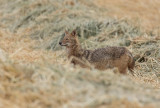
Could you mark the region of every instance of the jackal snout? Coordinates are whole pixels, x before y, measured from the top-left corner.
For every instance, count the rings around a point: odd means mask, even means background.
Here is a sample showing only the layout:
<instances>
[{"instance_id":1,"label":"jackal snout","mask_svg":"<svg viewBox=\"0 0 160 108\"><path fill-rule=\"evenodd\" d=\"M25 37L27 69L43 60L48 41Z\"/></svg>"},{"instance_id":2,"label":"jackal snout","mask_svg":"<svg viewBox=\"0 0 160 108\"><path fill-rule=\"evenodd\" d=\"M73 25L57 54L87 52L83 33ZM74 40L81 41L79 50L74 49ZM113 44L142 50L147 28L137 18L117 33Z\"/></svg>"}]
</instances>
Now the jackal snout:
<instances>
[{"instance_id":1,"label":"jackal snout","mask_svg":"<svg viewBox=\"0 0 160 108\"><path fill-rule=\"evenodd\" d=\"M76 45L77 41L76 31L75 30L71 32L73 33L67 33L69 32L65 31L65 35L63 39L59 42L59 45L69 47L73 47L71 46Z\"/></svg>"},{"instance_id":2,"label":"jackal snout","mask_svg":"<svg viewBox=\"0 0 160 108\"><path fill-rule=\"evenodd\" d=\"M62 42L59 42L59 45L62 45Z\"/></svg>"}]
</instances>

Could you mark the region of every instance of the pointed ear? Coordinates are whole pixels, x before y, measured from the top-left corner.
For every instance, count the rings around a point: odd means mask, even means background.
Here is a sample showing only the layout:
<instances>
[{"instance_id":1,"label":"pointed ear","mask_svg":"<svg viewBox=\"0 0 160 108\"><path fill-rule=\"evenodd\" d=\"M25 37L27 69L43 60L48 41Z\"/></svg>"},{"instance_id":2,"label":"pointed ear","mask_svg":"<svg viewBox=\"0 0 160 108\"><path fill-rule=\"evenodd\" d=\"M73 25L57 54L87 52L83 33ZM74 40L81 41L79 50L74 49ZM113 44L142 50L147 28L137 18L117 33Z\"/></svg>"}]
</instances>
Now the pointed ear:
<instances>
[{"instance_id":1,"label":"pointed ear","mask_svg":"<svg viewBox=\"0 0 160 108\"><path fill-rule=\"evenodd\" d=\"M69 32L65 30L65 35L69 34L67 33Z\"/></svg>"},{"instance_id":2,"label":"pointed ear","mask_svg":"<svg viewBox=\"0 0 160 108\"><path fill-rule=\"evenodd\" d=\"M76 36L76 30L73 30L71 34L72 36Z\"/></svg>"}]
</instances>

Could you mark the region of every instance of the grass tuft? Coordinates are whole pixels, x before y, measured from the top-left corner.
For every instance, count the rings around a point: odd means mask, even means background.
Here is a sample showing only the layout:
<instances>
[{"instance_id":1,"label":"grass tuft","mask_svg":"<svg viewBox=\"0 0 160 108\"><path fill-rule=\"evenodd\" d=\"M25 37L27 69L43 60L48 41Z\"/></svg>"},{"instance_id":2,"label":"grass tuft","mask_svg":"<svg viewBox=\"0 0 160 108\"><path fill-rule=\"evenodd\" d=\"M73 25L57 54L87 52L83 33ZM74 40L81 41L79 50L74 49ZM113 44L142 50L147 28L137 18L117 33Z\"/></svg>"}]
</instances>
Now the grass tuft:
<instances>
[{"instance_id":1,"label":"grass tuft","mask_svg":"<svg viewBox=\"0 0 160 108\"><path fill-rule=\"evenodd\" d=\"M117 106L127 108L133 107L134 108L158 108L160 105L159 91L160 87L160 41L158 29L147 30L144 26L148 25L148 18L153 18L152 10L158 8L156 6L159 2L154 0L146 3L146 1L127 1L123 6L121 0L112 1L106 0L87 0L35 0L28 0L24 1L16 0L0 0L0 7L0 69L0 106L6 108L38 108L50 108L54 107L59 108L107 108L117 108ZM91 70L72 65L67 58L66 50L58 45L59 41L64 38L64 31L67 30L71 32L73 29L77 29L77 34L83 48L90 49L94 49L108 46L124 46L132 52L136 62L135 71L135 77L129 74L125 76L118 73L117 69L110 69L103 71L92 69ZM148 13L143 16L147 15L146 20L136 23L131 19L124 16L123 12L132 17L142 12L136 10L128 13L128 8L133 6L132 3L135 4L134 8L141 10L147 9ZM114 13L123 17L114 18ZM148 8L151 4L156 8ZM153 26L152 22L155 22L153 20L149 23ZM103 3L107 3L104 7ZM144 9L140 7L145 7Z\"/></svg>"}]
</instances>

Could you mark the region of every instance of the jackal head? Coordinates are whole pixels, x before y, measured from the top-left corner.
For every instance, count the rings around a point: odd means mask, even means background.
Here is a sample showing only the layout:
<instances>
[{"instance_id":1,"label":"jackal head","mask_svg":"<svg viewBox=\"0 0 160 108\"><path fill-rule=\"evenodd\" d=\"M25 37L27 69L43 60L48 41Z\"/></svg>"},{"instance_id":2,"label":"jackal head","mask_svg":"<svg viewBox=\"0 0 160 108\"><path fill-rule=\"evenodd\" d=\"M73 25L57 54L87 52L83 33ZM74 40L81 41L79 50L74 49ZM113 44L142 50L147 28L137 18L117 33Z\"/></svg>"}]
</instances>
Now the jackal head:
<instances>
[{"instance_id":1,"label":"jackal head","mask_svg":"<svg viewBox=\"0 0 160 108\"><path fill-rule=\"evenodd\" d=\"M77 46L79 44L78 40L78 36L76 36L76 30L74 30L70 33L66 31L65 30L65 34L64 38L58 43L62 46L65 46L69 48L72 47Z\"/></svg>"}]
</instances>

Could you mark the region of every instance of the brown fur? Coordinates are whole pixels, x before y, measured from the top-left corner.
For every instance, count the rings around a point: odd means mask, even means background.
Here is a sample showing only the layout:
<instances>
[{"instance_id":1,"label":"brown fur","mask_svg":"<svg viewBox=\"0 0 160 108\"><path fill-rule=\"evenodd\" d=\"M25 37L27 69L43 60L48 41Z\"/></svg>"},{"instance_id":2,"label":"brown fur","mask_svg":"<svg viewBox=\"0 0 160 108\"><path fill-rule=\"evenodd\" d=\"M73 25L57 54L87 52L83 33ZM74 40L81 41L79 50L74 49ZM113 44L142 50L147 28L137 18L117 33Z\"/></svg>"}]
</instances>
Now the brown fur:
<instances>
[{"instance_id":1,"label":"brown fur","mask_svg":"<svg viewBox=\"0 0 160 108\"><path fill-rule=\"evenodd\" d=\"M65 32L65 37L58 43L62 46L66 46L68 53L68 58L71 59L72 59L71 62L76 65L78 64L79 65L82 67L90 67L88 64L88 63L95 67L96 68L100 70L105 70L105 69L117 67L120 73L125 74L127 73L127 67L133 74L133 70L134 68L135 62L131 53L131 52L124 47L115 47L109 46L105 48L101 48L93 50L88 50L82 49L80 44L79 43L78 38L76 35L76 31L74 31L71 33Z\"/></svg>"}]
</instances>

